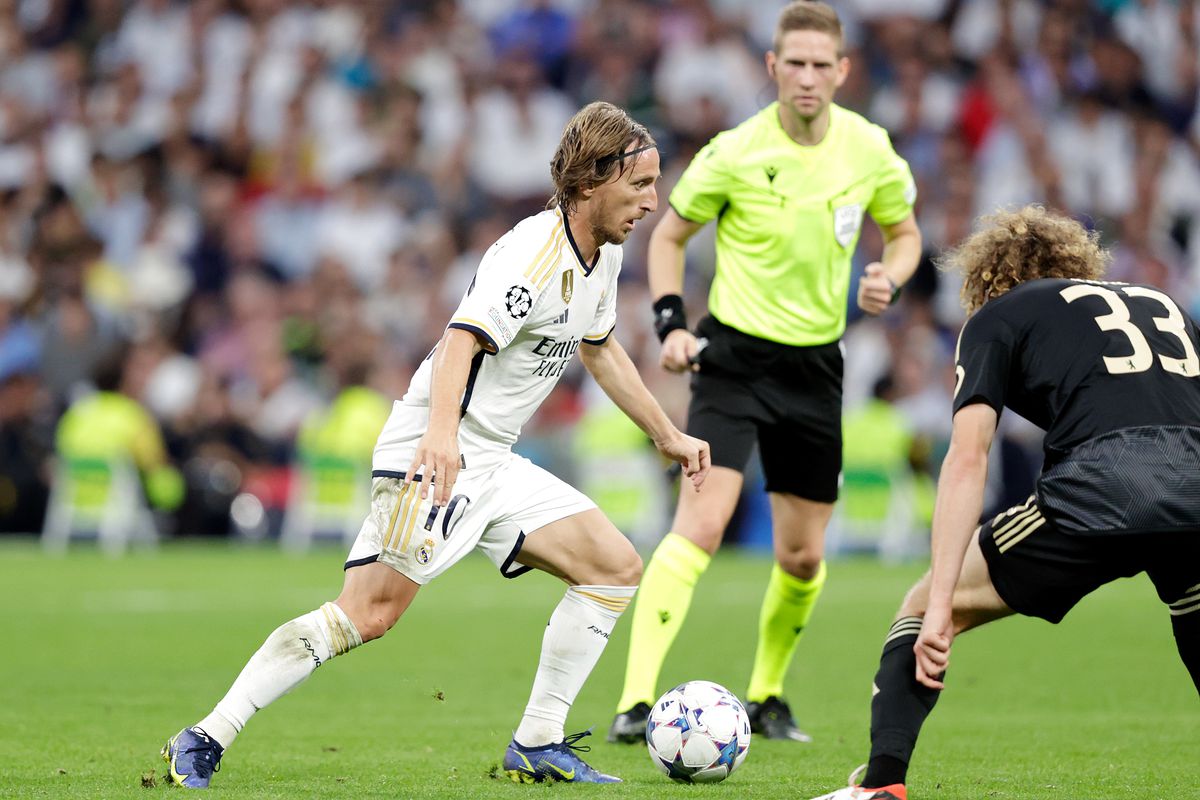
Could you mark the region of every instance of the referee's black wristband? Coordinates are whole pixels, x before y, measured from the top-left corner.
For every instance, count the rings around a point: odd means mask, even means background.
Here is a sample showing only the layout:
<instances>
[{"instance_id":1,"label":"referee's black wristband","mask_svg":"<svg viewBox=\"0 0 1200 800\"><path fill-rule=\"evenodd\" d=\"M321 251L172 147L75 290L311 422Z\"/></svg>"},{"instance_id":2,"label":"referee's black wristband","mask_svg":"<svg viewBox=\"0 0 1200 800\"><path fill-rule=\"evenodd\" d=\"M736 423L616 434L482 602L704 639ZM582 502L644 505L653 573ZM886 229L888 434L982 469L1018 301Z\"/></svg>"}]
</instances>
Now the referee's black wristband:
<instances>
[{"instance_id":1,"label":"referee's black wristband","mask_svg":"<svg viewBox=\"0 0 1200 800\"><path fill-rule=\"evenodd\" d=\"M669 294L661 297L653 303L654 317L654 329L660 342L664 341L669 333L677 329L687 329L686 314L683 299L679 294Z\"/></svg>"}]
</instances>

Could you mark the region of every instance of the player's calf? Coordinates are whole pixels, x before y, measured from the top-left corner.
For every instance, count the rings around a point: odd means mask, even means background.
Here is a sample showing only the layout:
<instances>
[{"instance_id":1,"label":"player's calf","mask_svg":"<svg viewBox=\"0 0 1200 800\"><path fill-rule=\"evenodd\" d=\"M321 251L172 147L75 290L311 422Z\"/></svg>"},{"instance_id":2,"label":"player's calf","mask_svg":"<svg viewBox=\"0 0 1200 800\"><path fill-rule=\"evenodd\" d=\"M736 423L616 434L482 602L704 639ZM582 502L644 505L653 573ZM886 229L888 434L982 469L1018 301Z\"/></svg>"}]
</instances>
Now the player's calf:
<instances>
[{"instance_id":1,"label":"player's calf","mask_svg":"<svg viewBox=\"0 0 1200 800\"><path fill-rule=\"evenodd\" d=\"M1181 598L1169 605L1173 631L1179 654L1197 689L1200 693L1200 582L1190 588Z\"/></svg>"}]
</instances>

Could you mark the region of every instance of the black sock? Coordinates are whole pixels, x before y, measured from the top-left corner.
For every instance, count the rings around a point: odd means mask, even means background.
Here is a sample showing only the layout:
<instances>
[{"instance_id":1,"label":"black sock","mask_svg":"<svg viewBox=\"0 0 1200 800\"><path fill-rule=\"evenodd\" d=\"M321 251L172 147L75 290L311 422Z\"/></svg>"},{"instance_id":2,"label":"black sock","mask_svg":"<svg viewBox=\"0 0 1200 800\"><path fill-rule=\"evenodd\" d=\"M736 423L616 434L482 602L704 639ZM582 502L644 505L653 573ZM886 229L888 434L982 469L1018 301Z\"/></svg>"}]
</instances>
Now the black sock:
<instances>
[{"instance_id":1,"label":"black sock","mask_svg":"<svg viewBox=\"0 0 1200 800\"><path fill-rule=\"evenodd\" d=\"M1187 613L1178 614L1171 617L1173 630L1179 654L1190 674L1194 684L1200 694L1200 607ZM1200 594L1192 596L1191 605L1200 600ZM1172 605L1182 605L1182 602Z\"/></svg>"},{"instance_id":2,"label":"black sock","mask_svg":"<svg viewBox=\"0 0 1200 800\"><path fill-rule=\"evenodd\" d=\"M907 770L921 726L937 701L939 692L922 685L915 680L916 660L913 650L922 622L921 617L905 617L894 623L885 641L878 671L874 681L876 692L872 700L871 751L867 772L862 783L863 787L874 788L905 783Z\"/></svg>"}]
</instances>

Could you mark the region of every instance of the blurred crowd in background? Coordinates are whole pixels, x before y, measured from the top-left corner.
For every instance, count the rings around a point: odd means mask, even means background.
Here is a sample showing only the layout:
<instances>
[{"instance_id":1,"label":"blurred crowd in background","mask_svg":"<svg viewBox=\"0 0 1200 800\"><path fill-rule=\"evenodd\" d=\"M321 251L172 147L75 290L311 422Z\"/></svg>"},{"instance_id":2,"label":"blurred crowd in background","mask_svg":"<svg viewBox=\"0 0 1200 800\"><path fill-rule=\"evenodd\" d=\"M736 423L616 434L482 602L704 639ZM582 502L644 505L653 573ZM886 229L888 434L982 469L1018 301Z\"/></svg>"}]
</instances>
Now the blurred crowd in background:
<instances>
[{"instance_id":1,"label":"blurred crowd in background","mask_svg":"<svg viewBox=\"0 0 1200 800\"><path fill-rule=\"evenodd\" d=\"M542 207L551 191L548 162L566 121L583 103L601 98L619 104L652 129L664 155L660 203L699 146L775 99L762 62L782 3L777 0L335 0L305 3L282 0L0 0L0 531L40 531L60 447L80 449L125 424L144 445L131 456L144 475L175 474L147 485L166 532L176 535L276 534L307 449L369 451L382 418L437 339L486 248L518 219ZM847 336L847 475L871 460L901 464L924 486L935 473L949 433L955 338L963 320L955 277L937 272L934 259L969 233L977 214L1035 200L1080 218L1114 248L1113 277L1163 286L1187 309L1200 311L1200 46L1200 14L1191 0L838 0L853 70L836 100L887 128L916 175L926 258L899 305L877 320L852 314ZM629 505L629 526L662 535L672 478L637 433L629 434L576 365L525 432L522 451L570 481ZM670 414L683 421L687 382L659 370L644 276L649 217L626 244L617 334ZM1006 414L990 507L1027 494L1040 457L1039 432ZM689 244L687 286L693 319L701 314L714 259L711 226ZM121 395L123 410L63 433L63 414L98 395ZM612 480L636 474L635 462L651 477L648 498L621 497ZM865 226L856 268L878 256L879 234ZM742 525L755 516L752 480ZM337 399L359 400L339 417Z\"/></svg>"}]
</instances>

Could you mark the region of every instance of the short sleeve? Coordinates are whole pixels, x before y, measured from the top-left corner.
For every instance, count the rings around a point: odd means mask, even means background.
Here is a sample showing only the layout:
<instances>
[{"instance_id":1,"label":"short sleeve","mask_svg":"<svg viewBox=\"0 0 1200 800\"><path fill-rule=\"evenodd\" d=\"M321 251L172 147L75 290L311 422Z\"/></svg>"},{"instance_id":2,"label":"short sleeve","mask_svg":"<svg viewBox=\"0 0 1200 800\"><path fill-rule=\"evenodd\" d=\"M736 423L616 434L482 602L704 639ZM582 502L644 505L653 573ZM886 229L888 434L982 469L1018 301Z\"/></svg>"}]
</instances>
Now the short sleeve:
<instances>
[{"instance_id":1,"label":"short sleeve","mask_svg":"<svg viewBox=\"0 0 1200 800\"><path fill-rule=\"evenodd\" d=\"M867 210L876 223L883 225L892 225L903 221L912 213L916 200L917 191L915 182L907 162L893 151L889 142L886 146L888 151L885 163L877 178L875 191Z\"/></svg>"},{"instance_id":2,"label":"short sleeve","mask_svg":"<svg viewBox=\"0 0 1200 800\"><path fill-rule=\"evenodd\" d=\"M584 342L591 345L601 345L605 343L615 328L616 324L618 281L620 269L620 255L612 271L593 320L588 332L583 338Z\"/></svg>"},{"instance_id":3,"label":"short sleeve","mask_svg":"<svg viewBox=\"0 0 1200 800\"><path fill-rule=\"evenodd\" d=\"M469 331L483 338L486 351L496 353L508 346L523 326L547 283L547 271L551 272L564 234L558 225L539 251L529 252L502 239L489 249L482 260L473 280L447 327Z\"/></svg>"},{"instance_id":4,"label":"short sleeve","mask_svg":"<svg viewBox=\"0 0 1200 800\"><path fill-rule=\"evenodd\" d=\"M1006 320L999 314L986 307L969 319L961 332L956 350L956 382L953 408L955 412L968 405L982 403L990 406L1000 415L1005 404L1016 337Z\"/></svg>"},{"instance_id":5,"label":"short sleeve","mask_svg":"<svg viewBox=\"0 0 1200 800\"><path fill-rule=\"evenodd\" d=\"M693 159L680 178L669 197L670 205L680 217L695 223L704 224L718 216L727 203L730 190L731 178L721 140L719 136L709 142Z\"/></svg>"}]
</instances>

